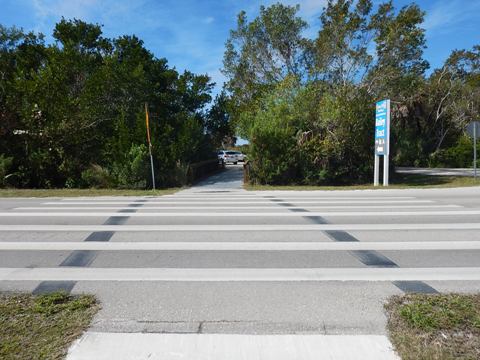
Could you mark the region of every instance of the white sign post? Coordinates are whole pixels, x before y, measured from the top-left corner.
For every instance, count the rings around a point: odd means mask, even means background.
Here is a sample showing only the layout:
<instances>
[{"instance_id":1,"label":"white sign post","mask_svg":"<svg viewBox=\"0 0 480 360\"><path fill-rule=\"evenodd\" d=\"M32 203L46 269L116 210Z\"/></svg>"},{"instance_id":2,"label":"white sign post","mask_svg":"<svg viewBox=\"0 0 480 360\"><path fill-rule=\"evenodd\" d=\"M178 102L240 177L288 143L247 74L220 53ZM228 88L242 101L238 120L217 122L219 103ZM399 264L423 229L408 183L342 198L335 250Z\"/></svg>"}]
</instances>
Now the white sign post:
<instances>
[{"instance_id":1,"label":"white sign post","mask_svg":"<svg viewBox=\"0 0 480 360\"><path fill-rule=\"evenodd\" d=\"M474 176L475 180L477 177L477 148L476 144L477 140L478 132L480 129L480 122L478 121L473 121L473 122L469 124L467 128L467 132L473 139L473 158Z\"/></svg>"},{"instance_id":2,"label":"white sign post","mask_svg":"<svg viewBox=\"0 0 480 360\"><path fill-rule=\"evenodd\" d=\"M375 132L375 151L374 174L374 186L379 186L379 174L380 156L384 156L383 182L383 186L388 186L389 182L389 159L390 115L390 100L386 99L387 100L382 100L376 103Z\"/></svg>"},{"instance_id":3,"label":"white sign post","mask_svg":"<svg viewBox=\"0 0 480 360\"><path fill-rule=\"evenodd\" d=\"M477 175L477 150L476 146L477 138L477 122L474 122L473 129L473 136L474 154L474 178L476 181Z\"/></svg>"}]
</instances>

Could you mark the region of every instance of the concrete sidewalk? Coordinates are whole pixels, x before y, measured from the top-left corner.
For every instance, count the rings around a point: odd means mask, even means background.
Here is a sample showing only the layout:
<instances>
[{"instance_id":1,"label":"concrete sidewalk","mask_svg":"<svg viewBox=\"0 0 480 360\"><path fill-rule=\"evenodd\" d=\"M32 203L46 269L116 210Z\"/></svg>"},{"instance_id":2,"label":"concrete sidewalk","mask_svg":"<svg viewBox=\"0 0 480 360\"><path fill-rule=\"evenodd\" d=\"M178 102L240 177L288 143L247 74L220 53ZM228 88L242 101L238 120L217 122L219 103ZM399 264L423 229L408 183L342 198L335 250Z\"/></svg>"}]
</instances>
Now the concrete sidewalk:
<instances>
[{"instance_id":1,"label":"concrete sidewalk","mask_svg":"<svg viewBox=\"0 0 480 360\"><path fill-rule=\"evenodd\" d=\"M88 332L70 348L67 360L133 360L176 360L181 359L210 360L338 360L396 360L400 358L392 351L392 346L387 337L380 335L241 335L219 334L157 334L135 333L108 333Z\"/></svg>"}]
</instances>

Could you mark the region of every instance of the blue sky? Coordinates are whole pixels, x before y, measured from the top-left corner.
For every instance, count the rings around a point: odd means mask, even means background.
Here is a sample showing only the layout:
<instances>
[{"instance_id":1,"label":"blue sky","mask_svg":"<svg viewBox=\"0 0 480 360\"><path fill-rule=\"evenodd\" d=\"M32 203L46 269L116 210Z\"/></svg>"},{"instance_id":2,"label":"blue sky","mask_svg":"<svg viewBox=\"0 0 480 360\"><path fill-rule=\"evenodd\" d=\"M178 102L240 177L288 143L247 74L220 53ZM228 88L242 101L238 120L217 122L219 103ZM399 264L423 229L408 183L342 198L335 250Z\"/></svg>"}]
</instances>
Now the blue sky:
<instances>
[{"instance_id":1,"label":"blue sky","mask_svg":"<svg viewBox=\"0 0 480 360\"><path fill-rule=\"evenodd\" d=\"M277 1L231 0L0 0L0 23L7 26L15 25L24 29L39 31L47 35L47 40L51 40L52 27L61 17L70 18L76 17L86 21L103 24L105 37L115 37L125 34L135 34L145 41L146 46L158 57L166 57L170 65L181 71L188 69L197 73L208 73L219 85L224 81L220 71L225 41L228 36L229 30L235 27L238 11L245 10L251 19L256 15L260 5L267 5ZM428 48L424 54L433 67L439 67L453 49L470 48L476 44L480 44L480 0L421 0L416 1L427 13L425 25L427 32ZM314 35L319 29L318 15L327 0L283 0L287 4L301 4L301 15L311 24L307 34ZM411 0L393 0L397 8L412 2Z\"/></svg>"}]
</instances>

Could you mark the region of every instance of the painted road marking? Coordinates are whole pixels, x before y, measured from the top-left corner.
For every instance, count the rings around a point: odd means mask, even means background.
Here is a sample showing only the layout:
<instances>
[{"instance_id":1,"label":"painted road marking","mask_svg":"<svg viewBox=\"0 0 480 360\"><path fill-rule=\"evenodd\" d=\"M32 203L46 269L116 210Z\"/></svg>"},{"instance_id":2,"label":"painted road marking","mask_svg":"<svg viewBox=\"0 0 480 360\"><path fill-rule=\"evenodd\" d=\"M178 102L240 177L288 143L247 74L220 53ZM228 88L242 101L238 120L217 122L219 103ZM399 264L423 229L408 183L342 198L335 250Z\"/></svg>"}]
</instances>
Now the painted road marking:
<instances>
[{"instance_id":1,"label":"painted road marking","mask_svg":"<svg viewBox=\"0 0 480 360\"><path fill-rule=\"evenodd\" d=\"M242 281L273 281L277 282L302 281L435 281L480 281L480 268L476 267L414 268L266 268L111 268L71 267L58 267L56 268L0 268L0 281L63 281L67 280L76 281L190 281L209 282Z\"/></svg>"},{"instance_id":2,"label":"painted road marking","mask_svg":"<svg viewBox=\"0 0 480 360\"><path fill-rule=\"evenodd\" d=\"M309 195L301 196L290 196L286 195L270 196L262 196L257 195L253 196L244 195L230 196L232 195L212 196L207 195L203 196L165 196L157 200L162 200L166 199L171 200L210 200L208 199L217 200L232 200L236 201L240 199L257 200L285 199L288 200L317 200L321 201L324 200L333 201L337 200L352 201L356 200L361 201L366 201L385 200L394 201L417 200L417 197L390 197L388 196L384 197L380 196L372 197L356 197L320 196L307 196Z\"/></svg>"},{"instance_id":3,"label":"painted road marking","mask_svg":"<svg viewBox=\"0 0 480 360\"><path fill-rule=\"evenodd\" d=\"M235 210L242 209L265 210L284 209L288 210L297 209L315 209L319 210L326 209L330 210L339 209L392 209L392 205L381 205L377 206L373 205L331 206L282 206L280 209L277 204L273 204L270 206L190 206L143 206L140 210ZM131 209L131 207L113 206L65 206L61 207L55 206L46 206L42 207L19 207L14 210L40 210L44 211L55 210L120 210ZM411 209L462 208L460 205L396 205L394 209Z\"/></svg>"},{"instance_id":4,"label":"painted road marking","mask_svg":"<svg viewBox=\"0 0 480 360\"><path fill-rule=\"evenodd\" d=\"M480 210L456 210L454 211L370 211L348 212L252 212L236 212L234 213L222 212L144 212L126 213L104 212L0 212L0 217L230 217L233 215L236 217L312 217L316 216L325 217L371 217L394 216L457 216L480 215Z\"/></svg>"},{"instance_id":5,"label":"painted road marking","mask_svg":"<svg viewBox=\"0 0 480 360\"><path fill-rule=\"evenodd\" d=\"M345 251L368 250L480 250L480 241L451 241L401 242L97 242L93 241L81 242L43 242L37 241L33 242L19 241L0 241L0 250L36 250L55 251L78 250L111 251L142 251L146 250L159 251L253 251Z\"/></svg>"},{"instance_id":6,"label":"painted road marking","mask_svg":"<svg viewBox=\"0 0 480 360\"><path fill-rule=\"evenodd\" d=\"M225 232L238 231L328 231L332 230L347 231L380 231L403 230L480 230L480 223L425 223L423 224L317 224L261 225L165 225L0 225L0 231L31 232L37 231L58 232L87 232L104 231L127 232L167 232L172 231L176 232L221 231Z\"/></svg>"},{"instance_id":7,"label":"painted road marking","mask_svg":"<svg viewBox=\"0 0 480 360\"><path fill-rule=\"evenodd\" d=\"M399 204L423 204L432 203L435 201L429 200L400 200L396 201L392 200L334 200L324 201L322 200L294 201L290 199L283 199L282 197L281 201L262 200L244 201L231 200L211 201L211 198L207 201L199 199L198 201L148 201L148 204L159 205L165 204L170 205L186 204L191 205L195 204L232 205L232 203L239 204L279 204L283 203L306 204L347 204L345 205L354 204L390 204L394 205ZM132 201L56 201L54 202L48 202L42 203L45 205L104 205L130 204Z\"/></svg>"},{"instance_id":8,"label":"painted road marking","mask_svg":"<svg viewBox=\"0 0 480 360\"><path fill-rule=\"evenodd\" d=\"M334 200L382 200L380 199L389 200L412 200L418 198L411 196L349 196L331 196L301 195L293 195L295 196L287 195L271 196L260 194L262 195L224 194L215 194L209 193L202 195L181 195L177 194L171 195L166 195L158 197L85 197L63 198L60 200L71 201L77 201L112 200L141 200L146 199L150 200L155 199L159 200L166 199L233 199L241 198L252 199L265 199L281 197L281 198L296 199Z\"/></svg>"},{"instance_id":9,"label":"painted road marking","mask_svg":"<svg viewBox=\"0 0 480 360\"><path fill-rule=\"evenodd\" d=\"M116 360L147 359L175 360L182 359L237 360L290 360L294 359L309 360L400 360L392 349L392 345L386 336L380 335L257 335L223 334L169 334L147 333L109 333L87 332L73 344L68 353L67 360L116 359Z\"/></svg>"}]
</instances>

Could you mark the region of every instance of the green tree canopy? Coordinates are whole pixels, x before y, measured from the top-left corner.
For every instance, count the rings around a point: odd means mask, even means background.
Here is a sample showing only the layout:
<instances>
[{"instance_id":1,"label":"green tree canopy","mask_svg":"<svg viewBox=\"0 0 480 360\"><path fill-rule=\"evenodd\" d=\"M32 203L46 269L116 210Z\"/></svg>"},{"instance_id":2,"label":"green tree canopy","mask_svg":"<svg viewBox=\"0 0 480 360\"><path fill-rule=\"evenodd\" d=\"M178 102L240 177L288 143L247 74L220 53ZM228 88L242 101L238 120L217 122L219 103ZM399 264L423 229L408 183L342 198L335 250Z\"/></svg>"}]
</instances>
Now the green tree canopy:
<instances>
[{"instance_id":1,"label":"green tree canopy","mask_svg":"<svg viewBox=\"0 0 480 360\"><path fill-rule=\"evenodd\" d=\"M182 75L168 66L166 59L156 58L144 45L143 41L135 36L126 35L112 40L102 36L102 26L75 19L62 19L53 30L54 44L46 45L41 34L27 33L20 29L0 27L0 132L1 136L0 151L4 159L12 159L10 185L30 187L50 187L102 185L143 187L149 185L145 121L145 103L148 103L158 186L180 185L184 179L177 176L176 168L185 169L190 163L211 158L214 145L206 130L207 117L213 84L207 75L196 75L186 70Z\"/></svg>"},{"instance_id":2,"label":"green tree canopy","mask_svg":"<svg viewBox=\"0 0 480 360\"><path fill-rule=\"evenodd\" d=\"M392 149L394 162L405 165L430 163L431 156L446 146L456 144L467 123L478 116L479 64L477 47L470 51L454 51L443 67L427 74L429 65L422 55L427 44L422 24L426 15L415 2L396 10L391 0L378 4L370 0L329 0L319 17L320 23L317 35L314 39L306 38L304 29L309 25L297 15L300 8L276 4L261 8L258 16L248 22L246 12L239 13L237 27L231 33L226 45L224 60L224 72L228 80L226 88L231 98L230 115L237 128L237 133L250 141L251 180L262 183L307 183L312 184L366 181L371 176L373 155L374 103L388 97L392 103Z\"/></svg>"}]
</instances>

